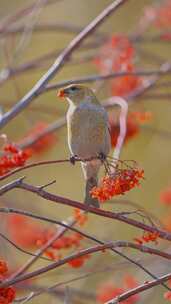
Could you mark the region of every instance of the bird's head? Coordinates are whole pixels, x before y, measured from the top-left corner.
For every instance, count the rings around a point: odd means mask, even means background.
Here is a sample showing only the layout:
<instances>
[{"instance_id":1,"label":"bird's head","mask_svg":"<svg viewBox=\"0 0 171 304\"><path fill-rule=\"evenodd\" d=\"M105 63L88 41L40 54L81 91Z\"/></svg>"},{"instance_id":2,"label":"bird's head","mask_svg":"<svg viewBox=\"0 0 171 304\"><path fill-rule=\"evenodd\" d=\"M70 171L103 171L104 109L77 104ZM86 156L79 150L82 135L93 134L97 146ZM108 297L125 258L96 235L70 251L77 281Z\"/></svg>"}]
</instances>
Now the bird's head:
<instances>
[{"instance_id":1,"label":"bird's head","mask_svg":"<svg viewBox=\"0 0 171 304\"><path fill-rule=\"evenodd\" d=\"M58 97L62 98L66 98L69 102L71 102L75 104L78 104L82 102L91 102L98 103L98 102L92 90L89 88L83 85L77 84L73 84L68 86L67 86L63 88L58 91Z\"/></svg>"}]
</instances>

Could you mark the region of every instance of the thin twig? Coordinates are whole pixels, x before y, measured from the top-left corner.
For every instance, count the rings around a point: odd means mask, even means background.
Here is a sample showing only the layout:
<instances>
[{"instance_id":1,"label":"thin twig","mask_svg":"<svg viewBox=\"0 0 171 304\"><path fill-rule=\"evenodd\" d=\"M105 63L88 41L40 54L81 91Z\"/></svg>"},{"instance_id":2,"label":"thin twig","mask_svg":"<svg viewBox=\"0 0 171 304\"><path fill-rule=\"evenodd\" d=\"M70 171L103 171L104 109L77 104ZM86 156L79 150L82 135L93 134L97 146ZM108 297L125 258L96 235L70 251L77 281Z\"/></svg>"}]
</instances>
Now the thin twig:
<instances>
[{"instance_id":1,"label":"thin twig","mask_svg":"<svg viewBox=\"0 0 171 304\"><path fill-rule=\"evenodd\" d=\"M163 282L167 281L171 279L171 273L164 275L157 279L152 281L146 282L143 284L128 291L113 299L105 303L106 304L116 304L128 299L129 298L134 295L138 294L151 288L161 284Z\"/></svg>"},{"instance_id":2,"label":"thin twig","mask_svg":"<svg viewBox=\"0 0 171 304\"><path fill-rule=\"evenodd\" d=\"M10 28L10 26L14 26L15 22L18 22L19 19L24 18L31 13L34 9L37 3L37 1L35 1L35 2L30 5L29 5L18 10L17 11L1 20L0 25L0 32L4 32ZM45 4L47 5L55 3L58 0L50 0Z\"/></svg>"},{"instance_id":3,"label":"thin twig","mask_svg":"<svg viewBox=\"0 0 171 304\"><path fill-rule=\"evenodd\" d=\"M86 205L74 200L57 195L55 195L37 187L23 182L23 177L19 179L18 179L7 184L0 188L0 195L4 194L9 191L16 188L23 189L30 192L34 193L43 198L46 200L57 203L76 208L95 214L100 216L117 220L125 223L132 226L142 229L143 231L145 230L153 233L157 231L159 238L165 239L171 241L171 233L168 232L160 229L156 227L147 225L134 219L126 217L126 216L121 213L118 213L96 208L89 206L87 207ZM0 212L3 212L4 208L0 208ZM11 208L7 208L8 211Z\"/></svg>"},{"instance_id":4,"label":"thin twig","mask_svg":"<svg viewBox=\"0 0 171 304\"><path fill-rule=\"evenodd\" d=\"M162 72L158 74L151 77L147 81L147 78L143 83L140 88L134 90L129 94L125 95L124 98L125 99L130 103L136 100L135 99L135 98L140 97L146 92L154 86L157 82L160 76L170 71L171 71L171 63L169 62L163 62L165 63L161 64L160 69L158 69ZM51 133L60 128L64 126L66 122L66 118L65 117L61 117L61 118L51 124L36 136L30 139L25 139L21 145L20 144L21 148L25 148L35 143L46 135ZM106 107L106 108L111 107L111 100L110 98L102 102L103 106Z\"/></svg>"},{"instance_id":5,"label":"thin twig","mask_svg":"<svg viewBox=\"0 0 171 304\"><path fill-rule=\"evenodd\" d=\"M157 255L164 258L171 260L171 255L165 252L162 252L156 249L151 248L146 246L138 245L133 243L120 241L115 241L117 242L112 242L106 243L103 245L99 245L88 248L82 250L53 263L26 274L22 275L11 280L7 280L1 283L0 284L0 288L5 287L16 284L19 282L36 277L42 274L49 272L49 271L68 263L69 262L80 257L98 252L104 251L106 249L110 249L116 247L129 247L140 250L140 251L151 254Z\"/></svg>"},{"instance_id":6,"label":"thin twig","mask_svg":"<svg viewBox=\"0 0 171 304\"><path fill-rule=\"evenodd\" d=\"M139 70L132 72L121 72L123 71L118 72L114 72L103 75L91 75L80 78L76 78L71 80L66 80L56 84L51 84L46 86L42 92L46 91L55 90L65 86L77 83L81 84L84 83L88 82L89 83L97 81L102 81L107 80L113 78L117 78L127 76L145 76L160 75L168 73L170 73L170 71L164 72L160 69L155 69L157 70Z\"/></svg>"},{"instance_id":7,"label":"thin twig","mask_svg":"<svg viewBox=\"0 0 171 304\"><path fill-rule=\"evenodd\" d=\"M20 247L12 241L5 236L4 234L0 233L0 237L7 241L9 243L18 250L25 254L29 255L33 257L36 257L36 254L35 254L23 249L23 248ZM48 261L52 261L48 258L44 257L39 257L42 259Z\"/></svg>"},{"instance_id":8,"label":"thin twig","mask_svg":"<svg viewBox=\"0 0 171 304\"><path fill-rule=\"evenodd\" d=\"M12 208L0 208L0 212L11 213L21 214L27 216L37 219L45 221L62 226L64 228L63 232L65 233L68 229L72 231L76 232L80 234L84 237L99 244L104 244L106 243L89 234L77 229L72 226L74 225L69 225L59 221L51 219L41 216L33 214L27 211L23 211ZM111 248L112 251L138 267L139 268L143 270L145 272L152 277L156 279L157 277L146 268L138 262L132 259L126 255L114 248ZM32 264L33 260L29 260L27 264L23 266L23 270L21 267L21 273L30 267ZM52 241L50 239L49 242L39 250L41 251L42 249L42 252L37 253L40 254L46 249L45 246L50 244L48 243ZM171 289L164 284L162 284L163 286L169 290ZM126 242L125 244L127 248L128 246L128 242ZM130 244L132 244L136 246L138 246L136 244L132 243ZM124 244L122 241L122 245ZM130 247L133 248L135 247ZM18 272L17 275L18 277ZM26 265L26 269L25 267Z\"/></svg>"},{"instance_id":9,"label":"thin twig","mask_svg":"<svg viewBox=\"0 0 171 304\"><path fill-rule=\"evenodd\" d=\"M10 279L12 279L19 276L20 275L24 273L40 258L41 258L42 254L57 240L63 236L66 232L67 230L68 232L68 227L61 227L61 229L57 230L57 231L54 236L53 236L39 249L35 252L34 257L29 260L16 272L11 276L10 275ZM68 219L67 224L69 227L73 227L73 226L76 222L76 220L74 219L73 219L69 221Z\"/></svg>"},{"instance_id":10,"label":"thin twig","mask_svg":"<svg viewBox=\"0 0 171 304\"><path fill-rule=\"evenodd\" d=\"M31 101L39 95L43 89L47 84L56 74L63 66L64 65L66 60L70 57L74 50L75 50L79 47L83 40L89 36L103 21L113 13L122 5L128 1L129 0L116 0L113 2L108 6L87 26L72 40L64 50L58 57L50 68L35 85L13 108L9 111L3 115L0 121L0 125L1 129L3 127L26 107L31 103Z\"/></svg>"}]
</instances>

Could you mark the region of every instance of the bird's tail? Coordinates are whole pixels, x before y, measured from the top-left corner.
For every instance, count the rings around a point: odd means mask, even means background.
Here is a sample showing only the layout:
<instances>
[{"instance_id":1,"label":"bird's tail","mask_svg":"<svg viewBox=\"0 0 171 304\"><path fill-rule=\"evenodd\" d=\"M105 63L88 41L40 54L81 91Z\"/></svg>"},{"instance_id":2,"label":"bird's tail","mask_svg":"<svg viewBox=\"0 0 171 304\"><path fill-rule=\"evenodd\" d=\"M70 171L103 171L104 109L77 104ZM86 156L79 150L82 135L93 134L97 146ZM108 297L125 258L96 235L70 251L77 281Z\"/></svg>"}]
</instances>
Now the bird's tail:
<instances>
[{"instance_id":1,"label":"bird's tail","mask_svg":"<svg viewBox=\"0 0 171 304\"><path fill-rule=\"evenodd\" d=\"M92 205L94 207L98 208L100 207L99 202L97 199L93 198L92 197L90 193L91 189L95 186L97 186L97 179L98 178L92 177L86 180L85 195L84 203L88 205Z\"/></svg>"}]
</instances>

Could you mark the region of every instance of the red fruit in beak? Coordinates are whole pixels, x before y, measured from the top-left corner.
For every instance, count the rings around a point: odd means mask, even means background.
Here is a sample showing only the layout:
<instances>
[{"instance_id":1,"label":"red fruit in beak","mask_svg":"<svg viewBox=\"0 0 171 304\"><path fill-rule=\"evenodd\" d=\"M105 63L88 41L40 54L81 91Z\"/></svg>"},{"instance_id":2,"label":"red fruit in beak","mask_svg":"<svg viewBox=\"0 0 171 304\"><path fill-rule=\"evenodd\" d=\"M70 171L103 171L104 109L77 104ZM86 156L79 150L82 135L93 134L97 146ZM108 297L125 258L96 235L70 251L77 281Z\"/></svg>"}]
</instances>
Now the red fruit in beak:
<instances>
[{"instance_id":1,"label":"red fruit in beak","mask_svg":"<svg viewBox=\"0 0 171 304\"><path fill-rule=\"evenodd\" d=\"M58 97L62 98L66 96L64 89L62 89L58 91L57 96Z\"/></svg>"}]
</instances>

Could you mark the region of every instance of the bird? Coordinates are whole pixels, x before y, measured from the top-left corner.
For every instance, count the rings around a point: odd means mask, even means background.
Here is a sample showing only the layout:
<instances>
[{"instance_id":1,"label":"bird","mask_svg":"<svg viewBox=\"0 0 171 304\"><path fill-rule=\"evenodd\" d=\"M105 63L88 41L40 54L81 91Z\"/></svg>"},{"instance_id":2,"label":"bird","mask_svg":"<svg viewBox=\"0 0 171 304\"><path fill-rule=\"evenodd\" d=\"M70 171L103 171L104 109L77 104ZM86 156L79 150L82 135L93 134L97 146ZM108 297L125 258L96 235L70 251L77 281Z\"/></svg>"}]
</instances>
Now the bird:
<instances>
[{"instance_id":1,"label":"bird","mask_svg":"<svg viewBox=\"0 0 171 304\"><path fill-rule=\"evenodd\" d=\"M84 203L88 206L90 205L97 208L100 207L98 199L92 197L90 193L93 187L98 186L98 173L103 162L109 153L111 146L110 131L107 112L103 106L99 102L92 89L86 86L78 84L72 84L63 88L58 91L58 97L64 98L68 101L69 107L66 115L68 136L68 144L71 155L70 159L73 164L76 158L82 159L81 164L85 181L85 190Z\"/></svg>"}]
</instances>

